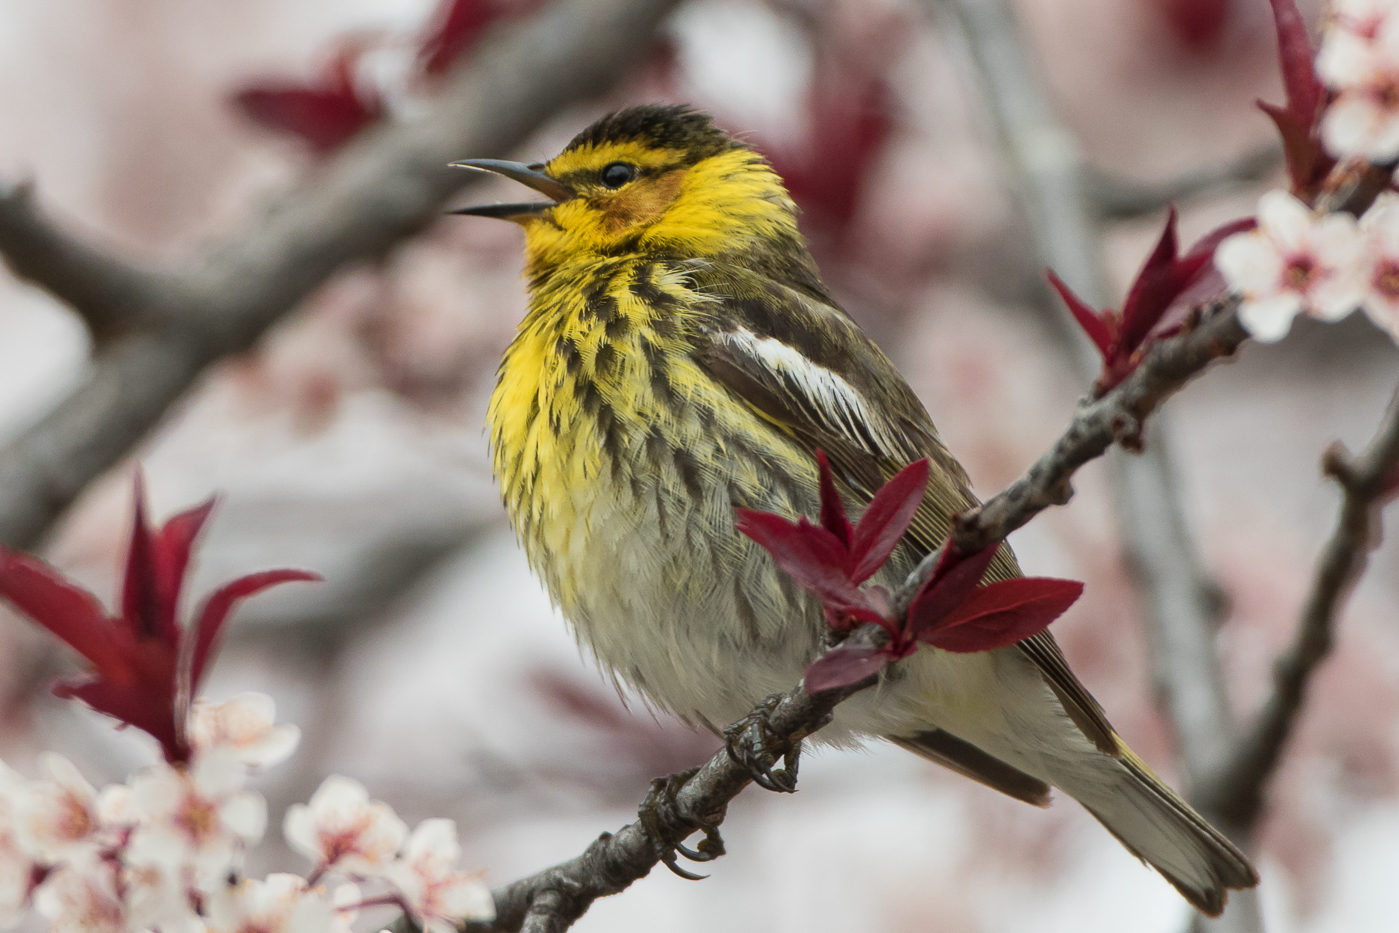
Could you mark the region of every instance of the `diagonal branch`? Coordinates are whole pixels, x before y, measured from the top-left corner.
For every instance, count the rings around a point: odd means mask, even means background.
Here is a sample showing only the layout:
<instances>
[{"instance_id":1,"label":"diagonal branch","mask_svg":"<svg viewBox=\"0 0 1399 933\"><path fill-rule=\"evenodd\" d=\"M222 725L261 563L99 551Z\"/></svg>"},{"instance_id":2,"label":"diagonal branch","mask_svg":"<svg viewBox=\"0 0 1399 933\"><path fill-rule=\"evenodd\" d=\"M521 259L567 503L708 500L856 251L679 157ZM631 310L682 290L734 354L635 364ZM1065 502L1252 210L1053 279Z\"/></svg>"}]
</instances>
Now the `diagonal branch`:
<instances>
[{"instance_id":1,"label":"diagonal branch","mask_svg":"<svg viewBox=\"0 0 1399 933\"><path fill-rule=\"evenodd\" d=\"M59 231L16 192L0 198L0 249L19 274L78 307L82 317L104 333L122 329L113 322L128 321L141 332L129 343L118 341L100 350L87 382L38 423L0 449L0 541L20 546L34 542L90 481L112 465L144 436L213 361L249 348L273 324L337 270L353 262L375 259L436 220L444 202L463 186L465 176L445 164L464 155L507 153L543 120L567 104L601 92L635 62L676 0L559 0L531 20L504 28L451 76L440 95L412 119L376 130L317 168L314 179L277 194L260 213L171 277L132 267Z\"/></svg>"}]
</instances>

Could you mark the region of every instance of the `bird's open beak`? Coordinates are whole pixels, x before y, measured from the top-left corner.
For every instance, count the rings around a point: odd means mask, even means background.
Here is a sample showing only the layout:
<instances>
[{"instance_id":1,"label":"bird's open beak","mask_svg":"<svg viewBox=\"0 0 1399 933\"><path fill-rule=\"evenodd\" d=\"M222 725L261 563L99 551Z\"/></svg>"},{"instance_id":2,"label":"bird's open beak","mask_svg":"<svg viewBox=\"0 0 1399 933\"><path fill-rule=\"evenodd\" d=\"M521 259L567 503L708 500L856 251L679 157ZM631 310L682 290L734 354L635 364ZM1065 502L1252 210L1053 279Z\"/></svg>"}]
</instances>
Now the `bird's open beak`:
<instances>
[{"instance_id":1,"label":"bird's open beak","mask_svg":"<svg viewBox=\"0 0 1399 933\"><path fill-rule=\"evenodd\" d=\"M574 197L574 190L542 172L542 164L529 165L518 162L490 159L469 159L450 163L450 166L492 173L515 180L551 198L551 202L514 203L488 205L451 210L451 214L491 217L516 221L524 220L538 215L551 208L556 204Z\"/></svg>"}]
</instances>

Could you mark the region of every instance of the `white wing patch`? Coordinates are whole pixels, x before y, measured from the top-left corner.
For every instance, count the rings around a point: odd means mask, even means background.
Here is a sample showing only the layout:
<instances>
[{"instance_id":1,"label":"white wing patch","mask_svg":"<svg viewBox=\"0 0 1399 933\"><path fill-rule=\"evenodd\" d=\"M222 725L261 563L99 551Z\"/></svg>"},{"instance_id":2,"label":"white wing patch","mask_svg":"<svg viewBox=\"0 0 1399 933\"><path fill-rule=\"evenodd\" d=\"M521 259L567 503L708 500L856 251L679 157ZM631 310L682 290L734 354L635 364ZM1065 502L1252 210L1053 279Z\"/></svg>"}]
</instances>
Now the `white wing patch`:
<instances>
[{"instance_id":1,"label":"white wing patch","mask_svg":"<svg viewBox=\"0 0 1399 933\"><path fill-rule=\"evenodd\" d=\"M895 455L900 447L882 417L873 410L862 394L841 375L812 361L799 351L773 337L760 337L745 328L719 333L719 338L732 347L742 352L782 379L805 404L808 414L834 431L877 451Z\"/></svg>"}]
</instances>

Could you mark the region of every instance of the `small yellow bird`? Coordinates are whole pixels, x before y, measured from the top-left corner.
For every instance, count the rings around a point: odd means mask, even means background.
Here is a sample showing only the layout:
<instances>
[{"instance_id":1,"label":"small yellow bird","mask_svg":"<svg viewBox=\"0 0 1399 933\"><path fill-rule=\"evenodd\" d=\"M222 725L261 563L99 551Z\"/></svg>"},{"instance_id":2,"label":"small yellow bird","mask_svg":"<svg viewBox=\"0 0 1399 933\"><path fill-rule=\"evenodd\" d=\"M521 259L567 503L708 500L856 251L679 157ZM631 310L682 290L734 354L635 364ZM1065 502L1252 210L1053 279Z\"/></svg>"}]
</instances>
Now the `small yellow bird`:
<instances>
[{"instance_id":1,"label":"small yellow bird","mask_svg":"<svg viewBox=\"0 0 1399 933\"><path fill-rule=\"evenodd\" d=\"M555 158L541 165L483 159L453 164L507 176L550 200L472 208L457 212L510 220L524 226L529 310L500 365L487 419L494 465L509 516L532 566L581 639L607 669L669 711L718 731L770 694L789 689L819 652L825 622L819 603L776 568L767 552L734 530L734 507L813 516L819 508L816 449L826 451L846 502L862 503L901 466L926 456L934 465L927 492L908 535L875 581L892 587L948 534L950 516L975 504L965 472L941 442L928 415L897 369L829 295L797 225L795 205L767 160L698 112L677 106L642 106L611 114L584 130ZM952 654L926 645L888 672L882 685L843 702L817 740L839 745L879 736L1020 800L1047 806L1051 784L1078 800L1133 853L1149 863L1203 913L1220 914L1229 889L1254 886L1258 877L1243 853L1156 778L1115 732L1046 632L1010 647L977 654ZM986 578L1002 579L1020 574L1009 547L1002 547Z\"/></svg>"}]
</instances>

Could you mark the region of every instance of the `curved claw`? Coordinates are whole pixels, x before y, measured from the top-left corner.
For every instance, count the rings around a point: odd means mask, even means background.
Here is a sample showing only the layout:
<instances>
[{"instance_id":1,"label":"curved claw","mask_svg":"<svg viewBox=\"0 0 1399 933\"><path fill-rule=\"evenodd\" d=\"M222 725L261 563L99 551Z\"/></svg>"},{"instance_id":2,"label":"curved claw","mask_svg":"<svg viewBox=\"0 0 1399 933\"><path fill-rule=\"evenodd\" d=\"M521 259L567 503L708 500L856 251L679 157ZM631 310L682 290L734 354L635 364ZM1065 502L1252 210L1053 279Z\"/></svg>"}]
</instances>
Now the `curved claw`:
<instances>
[{"instance_id":1,"label":"curved claw","mask_svg":"<svg viewBox=\"0 0 1399 933\"><path fill-rule=\"evenodd\" d=\"M654 779L646 799L638 810L638 816L651 841L658 859L674 874L687 880L702 880L709 876L689 871L678 864L677 854L692 861L701 862L711 861L724 854L724 845L716 824L689 818L679 814L674 798L679 789L698 769L692 770ZM681 840L673 843L667 841L679 833L682 837L695 830L703 832L704 837L695 848L687 847Z\"/></svg>"},{"instance_id":2,"label":"curved claw","mask_svg":"<svg viewBox=\"0 0 1399 933\"><path fill-rule=\"evenodd\" d=\"M795 793L801 746L800 740L789 746L786 739L775 734L766 721L783 697L780 693L767 698L759 707L724 731L725 746L731 760L748 770L755 783L767 790L782 793ZM774 771L772 766L780 756L785 767ZM771 747L780 744L780 750Z\"/></svg>"}]
</instances>

